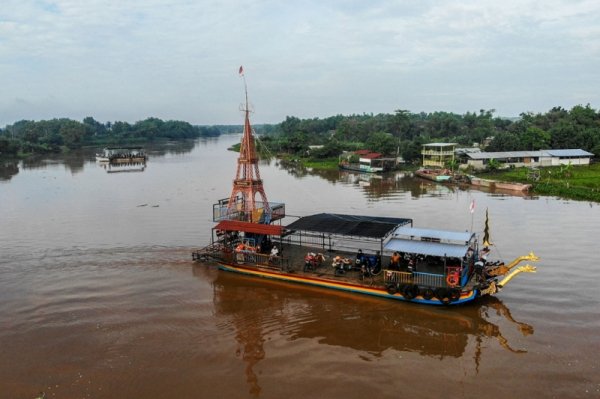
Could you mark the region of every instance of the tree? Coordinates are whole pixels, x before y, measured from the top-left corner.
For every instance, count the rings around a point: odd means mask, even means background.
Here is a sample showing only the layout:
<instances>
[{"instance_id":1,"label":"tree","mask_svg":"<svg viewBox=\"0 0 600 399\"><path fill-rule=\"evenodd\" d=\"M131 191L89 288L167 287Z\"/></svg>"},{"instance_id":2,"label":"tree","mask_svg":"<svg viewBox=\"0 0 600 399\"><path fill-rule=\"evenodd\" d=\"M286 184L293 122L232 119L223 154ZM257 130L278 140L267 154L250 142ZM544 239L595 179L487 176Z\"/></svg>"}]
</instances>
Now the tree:
<instances>
[{"instance_id":1,"label":"tree","mask_svg":"<svg viewBox=\"0 0 600 399\"><path fill-rule=\"evenodd\" d=\"M385 155L390 155L396 153L397 145L397 140L391 134L383 132L377 132L370 135L368 139L365 143L365 146L373 151L381 153Z\"/></svg>"},{"instance_id":2,"label":"tree","mask_svg":"<svg viewBox=\"0 0 600 399\"><path fill-rule=\"evenodd\" d=\"M85 134L85 126L77 121L67 120L61 126L59 132L62 137L64 144L65 145L70 148L77 148Z\"/></svg>"},{"instance_id":3,"label":"tree","mask_svg":"<svg viewBox=\"0 0 600 399\"><path fill-rule=\"evenodd\" d=\"M542 149L546 149L550 147L551 138L551 134L535 126L531 126L526 129L525 133L521 136L522 149L534 151Z\"/></svg>"}]
</instances>

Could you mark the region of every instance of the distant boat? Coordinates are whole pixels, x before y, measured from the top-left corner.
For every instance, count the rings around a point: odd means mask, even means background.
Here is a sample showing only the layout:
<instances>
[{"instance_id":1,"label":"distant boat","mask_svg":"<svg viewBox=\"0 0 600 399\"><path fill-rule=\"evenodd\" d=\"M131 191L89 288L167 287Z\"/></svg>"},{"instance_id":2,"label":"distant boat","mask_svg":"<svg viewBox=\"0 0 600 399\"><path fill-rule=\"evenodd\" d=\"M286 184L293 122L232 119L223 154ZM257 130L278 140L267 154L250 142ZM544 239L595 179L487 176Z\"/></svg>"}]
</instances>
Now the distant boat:
<instances>
[{"instance_id":1,"label":"distant boat","mask_svg":"<svg viewBox=\"0 0 600 399\"><path fill-rule=\"evenodd\" d=\"M147 155L142 147L108 147L103 149L102 153L96 153L96 161L99 162L122 163L128 163L145 162L147 159Z\"/></svg>"}]
</instances>

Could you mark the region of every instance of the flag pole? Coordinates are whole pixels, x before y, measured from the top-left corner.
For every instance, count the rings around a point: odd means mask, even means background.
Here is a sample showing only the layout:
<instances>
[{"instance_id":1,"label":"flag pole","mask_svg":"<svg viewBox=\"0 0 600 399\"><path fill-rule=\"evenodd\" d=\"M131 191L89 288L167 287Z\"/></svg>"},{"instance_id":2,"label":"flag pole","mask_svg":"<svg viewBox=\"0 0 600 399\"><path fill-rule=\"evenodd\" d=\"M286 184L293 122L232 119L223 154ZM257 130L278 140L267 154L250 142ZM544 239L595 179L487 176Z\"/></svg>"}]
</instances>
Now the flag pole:
<instances>
[{"instance_id":1,"label":"flag pole","mask_svg":"<svg viewBox=\"0 0 600 399\"><path fill-rule=\"evenodd\" d=\"M469 209L470 209L471 217L471 227L470 232L473 233L474 219L475 204L475 200L473 199L472 198Z\"/></svg>"},{"instance_id":2,"label":"flag pole","mask_svg":"<svg viewBox=\"0 0 600 399\"><path fill-rule=\"evenodd\" d=\"M240 66L239 69L239 75L243 78L245 91L245 109L244 111L248 112L248 103L247 86L244 71L243 66Z\"/></svg>"}]
</instances>

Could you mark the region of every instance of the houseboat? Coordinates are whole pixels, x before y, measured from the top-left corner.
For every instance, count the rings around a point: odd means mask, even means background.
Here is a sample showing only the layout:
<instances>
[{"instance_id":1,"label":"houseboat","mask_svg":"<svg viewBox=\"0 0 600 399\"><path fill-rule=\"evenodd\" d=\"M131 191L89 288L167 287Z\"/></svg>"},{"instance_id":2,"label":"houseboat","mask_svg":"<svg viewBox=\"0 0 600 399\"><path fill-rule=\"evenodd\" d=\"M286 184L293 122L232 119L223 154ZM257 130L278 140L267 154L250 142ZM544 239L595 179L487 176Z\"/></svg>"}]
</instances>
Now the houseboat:
<instances>
[{"instance_id":1,"label":"houseboat","mask_svg":"<svg viewBox=\"0 0 600 399\"><path fill-rule=\"evenodd\" d=\"M104 148L102 152L96 154L96 161L99 162L122 163L139 163L147 161L147 155L142 147L108 147Z\"/></svg>"},{"instance_id":2,"label":"houseboat","mask_svg":"<svg viewBox=\"0 0 600 399\"><path fill-rule=\"evenodd\" d=\"M396 165L397 161L395 158L385 158L382 154L368 150L359 150L354 152L341 154L338 165L340 169L364 173L371 173L380 174L391 170Z\"/></svg>"},{"instance_id":3,"label":"houseboat","mask_svg":"<svg viewBox=\"0 0 600 399\"><path fill-rule=\"evenodd\" d=\"M524 261L537 261L538 257L532 253L518 258L508 264L488 259L490 243L487 219L484 239L481 247L477 236L471 232L424 229L414 227L412 218L385 217L324 213L301 217L285 226L282 221L286 219L285 204L268 202L258 168L258 160L249 119L248 102L246 89L245 122L236 174L230 196L222 199L213 205L213 222L210 244L192 253L192 258L197 261L216 263L221 270L257 277L422 304L437 305L451 305L465 303L480 297L498 293L516 275L523 272L535 272L536 268L528 264L520 265Z\"/></svg>"}]
</instances>

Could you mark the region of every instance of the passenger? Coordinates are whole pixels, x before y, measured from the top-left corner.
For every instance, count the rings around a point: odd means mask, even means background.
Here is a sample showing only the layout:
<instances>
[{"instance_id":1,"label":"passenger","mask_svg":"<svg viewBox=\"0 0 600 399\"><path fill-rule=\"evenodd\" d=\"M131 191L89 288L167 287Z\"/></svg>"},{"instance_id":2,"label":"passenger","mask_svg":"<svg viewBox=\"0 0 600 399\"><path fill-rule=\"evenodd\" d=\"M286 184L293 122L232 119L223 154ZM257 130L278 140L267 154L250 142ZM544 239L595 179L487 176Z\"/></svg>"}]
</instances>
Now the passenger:
<instances>
[{"instance_id":1,"label":"passenger","mask_svg":"<svg viewBox=\"0 0 600 399\"><path fill-rule=\"evenodd\" d=\"M359 267L365 264L365 256L362 251L362 249L359 249L356 256L356 266Z\"/></svg>"},{"instance_id":2,"label":"passenger","mask_svg":"<svg viewBox=\"0 0 600 399\"><path fill-rule=\"evenodd\" d=\"M401 258L400 254L396 251L397 252L394 252L390 259L390 269L393 270L400 270L400 264Z\"/></svg>"},{"instance_id":3,"label":"passenger","mask_svg":"<svg viewBox=\"0 0 600 399\"><path fill-rule=\"evenodd\" d=\"M407 271L411 273L416 272L416 258L413 256L411 256L408 261Z\"/></svg>"},{"instance_id":4,"label":"passenger","mask_svg":"<svg viewBox=\"0 0 600 399\"><path fill-rule=\"evenodd\" d=\"M381 259L381 255L380 251L376 251L375 259L374 265L372 265L372 273L377 274L381 271L382 265Z\"/></svg>"},{"instance_id":5,"label":"passenger","mask_svg":"<svg viewBox=\"0 0 600 399\"><path fill-rule=\"evenodd\" d=\"M279 253L279 251L276 245L274 245L272 249L269 257L269 261L273 261L278 257Z\"/></svg>"}]
</instances>

